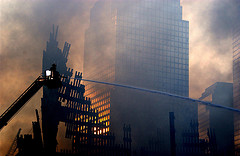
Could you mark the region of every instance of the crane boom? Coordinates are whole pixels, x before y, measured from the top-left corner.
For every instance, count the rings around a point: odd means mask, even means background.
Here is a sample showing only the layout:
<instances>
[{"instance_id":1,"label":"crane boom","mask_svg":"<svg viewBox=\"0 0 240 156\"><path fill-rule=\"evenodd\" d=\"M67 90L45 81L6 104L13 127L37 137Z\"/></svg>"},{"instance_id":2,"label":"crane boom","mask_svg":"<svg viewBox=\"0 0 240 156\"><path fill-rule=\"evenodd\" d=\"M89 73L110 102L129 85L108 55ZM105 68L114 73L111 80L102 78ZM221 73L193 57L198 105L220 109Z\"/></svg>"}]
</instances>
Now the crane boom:
<instances>
[{"instance_id":1,"label":"crane boom","mask_svg":"<svg viewBox=\"0 0 240 156\"><path fill-rule=\"evenodd\" d=\"M48 86L48 88L57 88L61 86L61 82L60 79L59 74L56 70L56 65L53 65L50 70L47 70L46 73L45 77L43 77L39 76L15 101L13 103L0 117L0 130L6 125L7 125L8 122L24 105L26 103L38 92L40 88L44 85Z\"/></svg>"},{"instance_id":2,"label":"crane boom","mask_svg":"<svg viewBox=\"0 0 240 156\"><path fill-rule=\"evenodd\" d=\"M39 76L17 99L13 103L0 117L0 129L6 125L7 125L7 123L22 107L37 91L42 87L45 81L39 81L41 80Z\"/></svg>"}]
</instances>

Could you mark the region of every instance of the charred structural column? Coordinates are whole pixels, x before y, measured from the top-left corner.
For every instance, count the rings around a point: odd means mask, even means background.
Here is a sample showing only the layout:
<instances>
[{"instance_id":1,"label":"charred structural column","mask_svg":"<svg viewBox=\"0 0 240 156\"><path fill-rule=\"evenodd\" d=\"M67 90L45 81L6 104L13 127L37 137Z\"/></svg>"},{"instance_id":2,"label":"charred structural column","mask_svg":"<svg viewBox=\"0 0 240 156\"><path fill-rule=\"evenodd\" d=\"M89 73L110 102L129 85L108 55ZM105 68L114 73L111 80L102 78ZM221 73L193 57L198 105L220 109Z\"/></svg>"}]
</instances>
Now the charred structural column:
<instances>
[{"instance_id":1,"label":"charred structural column","mask_svg":"<svg viewBox=\"0 0 240 156\"><path fill-rule=\"evenodd\" d=\"M58 100L58 89L48 89L47 87L43 87L43 98L41 99L42 105L41 104L42 118L42 127L43 135L44 151L47 153L55 153L56 151L57 142L56 138L58 129L59 120L58 120L56 112L57 108L61 106L61 104ZM42 70L44 74L45 70L49 69L53 63L57 64L58 66L58 54L57 54L59 51L58 47L58 43L56 40L57 34L57 30L55 34L54 27L53 26L53 31L54 32L50 33L50 38L47 44L46 50L43 51L43 55Z\"/></svg>"},{"instance_id":2,"label":"charred structural column","mask_svg":"<svg viewBox=\"0 0 240 156\"><path fill-rule=\"evenodd\" d=\"M39 154L42 152L43 148L42 138L40 124L39 116L37 108L35 111L36 111L37 122L32 122L33 130L33 135L34 135L33 137L34 141L36 144L36 149Z\"/></svg>"},{"instance_id":3,"label":"charred structural column","mask_svg":"<svg viewBox=\"0 0 240 156\"><path fill-rule=\"evenodd\" d=\"M45 152L50 153L55 153L56 151L57 142L56 138L58 129L58 125L59 123L57 111L61 104L62 103L58 102L57 89L50 89L44 88L44 92L42 100L42 107L41 105L42 113L42 126L43 134L44 146Z\"/></svg>"},{"instance_id":4,"label":"charred structural column","mask_svg":"<svg viewBox=\"0 0 240 156\"><path fill-rule=\"evenodd\" d=\"M175 134L175 130L174 121L175 117L174 116L174 112L169 112L169 116L170 128L170 144L171 156L176 156L176 147Z\"/></svg>"},{"instance_id":5,"label":"charred structural column","mask_svg":"<svg viewBox=\"0 0 240 156\"><path fill-rule=\"evenodd\" d=\"M59 90L57 89L49 89L45 87L43 87L43 95L41 108L42 114L42 128L43 136L44 150L48 155L56 152L57 141L56 138L58 130L58 125L63 115L61 112L61 103L59 100ZM59 49L57 40L58 26L55 32L54 27L53 25L53 30L50 34L50 36L49 40L47 44L46 50L43 51L42 70L43 73L53 65L51 64L56 64L57 68L57 70L61 75L68 76L72 76L72 72L69 72L68 68L66 66L68 54L69 54L70 44L66 43L65 42L64 48L63 50Z\"/></svg>"}]
</instances>

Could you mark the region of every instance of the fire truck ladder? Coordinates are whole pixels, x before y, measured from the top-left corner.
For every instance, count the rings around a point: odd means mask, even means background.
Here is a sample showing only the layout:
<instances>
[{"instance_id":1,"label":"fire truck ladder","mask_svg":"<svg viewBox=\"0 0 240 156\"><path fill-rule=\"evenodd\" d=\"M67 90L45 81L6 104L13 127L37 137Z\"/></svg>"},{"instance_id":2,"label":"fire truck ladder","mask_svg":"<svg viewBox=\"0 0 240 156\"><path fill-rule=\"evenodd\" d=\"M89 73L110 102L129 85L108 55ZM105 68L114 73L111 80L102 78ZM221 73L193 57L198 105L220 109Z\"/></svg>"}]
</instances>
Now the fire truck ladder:
<instances>
[{"instance_id":1,"label":"fire truck ladder","mask_svg":"<svg viewBox=\"0 0 240 156\"><path fill-rule=\"evenodd\" d=\"M51 70L47 70L45 75L44 77L40 76L20 95L17 99L0 117L0 131L4 126L8 125L7 124L11 119L24 105L26 103L30 100L32 96L34 96L43 85L45 85L49 88L58 88L61 86L61 82L59 73L56 70L56 65L52 64L54 65L49 69Z\"/></svg>"},{"instance_id":2,"label":"fire truck ladder","mask_svg":"<svg viewBox=\"0 0 240 156\"><path fill-rule=\"evenodd\" d=\"M22 108L25 103L29 101L32 96L43 86L44 82L43 80L42 82L40 77L39 77L22 93L16 100L0 117L0 129L2 129L13 116Z\"/></svg>"}]
</instances>

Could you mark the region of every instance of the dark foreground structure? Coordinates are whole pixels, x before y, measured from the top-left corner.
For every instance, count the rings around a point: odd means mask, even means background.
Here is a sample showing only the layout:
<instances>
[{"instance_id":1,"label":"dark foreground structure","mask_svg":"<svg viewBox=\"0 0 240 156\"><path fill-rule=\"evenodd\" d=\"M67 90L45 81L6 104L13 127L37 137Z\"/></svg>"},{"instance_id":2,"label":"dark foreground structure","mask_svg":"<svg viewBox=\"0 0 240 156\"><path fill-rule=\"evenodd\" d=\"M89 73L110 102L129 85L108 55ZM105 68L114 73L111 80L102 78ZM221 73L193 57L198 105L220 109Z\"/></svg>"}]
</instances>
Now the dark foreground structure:
<instances>
[{"instance_id":1,"label":"dark foreground structure","mask_svg":"<svg viewBox=\"0 0 240 156\"><path fill-rule=\"evenodd\" d=\"M43 93L41 109L42 115L42 129L41 129L38 111L36 110L37 121L32 123L33 129L33 134L20 135L20 129L7 155L14 155L15 151L18 150L18 156L33 155L130 155L131 151L131 129L130 125L123 125L122 131L124 135L122 146L115 144L115 136L111 133L106 125L106 122L100 122L99 118L99 114L97 110L91 108L91 103L89 98L84 97L85 87L81 83L82 73L76 72L74 77L78 79L70 80L73 74L73 70L66 67L67 59L70 47L70 44L66 43L62 52L58 47L57 37L58 29L55 31L53 25L53 31L50 35L50 39L47 43L47 47L45 51L43 51L43 68L42 66L43 73L50 67L53 62L56 65L61 76L61 82L62 84L60 88L51 88L43 87ZM71 150L67 150L61 149L56 153L57 141L56 139L57 135L59 122L65 122L66 131L65 138L72 140L72 146Z\"/></svg>"},{"instance_id":2,"label":"dark foreground structure","mask_svg":"<svg viewBox=\"0 0 240 156\"><path fill-rule=\"evenodd\" d=\"M139 105L140 109L136 107L134 112L132 112L133 118L139 118L141 121L134 122L123 117L119 116L119 119L110 124L118 125L117 133L109 128L109 124L100 117L104 116L96 109L94 109L90 99L84 96L85 90L85 86L81 84L82 73L76 72L75 76L76 79L72 80L73 70L66 67L68 52L69 54L70 44L66 43L62 52L58 47L57 36L58 30L55 31L53 26L53 31L50 35L46 50L43 53L43 72L53 63L55 63L60 74L62 86L58 89L51 89L44 87L43 92L41 111L42 115L42 127L40 122L40 118L36 109L37 121L32 122L33 130L33 134L29 134L21 135L19 130L13 143L8 153L8 156L14 155L16 152L18 156L28 156L33 155L40 156L44 155L69 156L153 156L158 155L166 156L212 156L216 155L217 145L214 130L207 133L209 140L199 139L198 124L197 120L191 120L181 133L175 131L178 131L177 125L179 125L178 117L175 112L169 112L165 113L167 119L164 125L156 110L160 107L154 107L153 103L148 103L149 108ZM58 146L57 135L60 121L66 124L65 139L71 140L71 149L64 148L59 150ZM153 118L158 119L159 125L168 126L155 129L154 125ZM111 114L118 115L118 111L124 112L120 107L117 112L114 108L108 109ZM126 110L125 113L129 113L134 110L132 105L129 110ZM148 141L144 142L135 142L142 139ZM123 121L128 121L128 124L123 123ZM151 111L152 114L146 117ZM144 107L146 110L142 111ZM165 109L162 111L169 111ZM181 135L176 137L177 134ZM150 131L145 131L147 129Z\"/></svg>"}]
</instances>

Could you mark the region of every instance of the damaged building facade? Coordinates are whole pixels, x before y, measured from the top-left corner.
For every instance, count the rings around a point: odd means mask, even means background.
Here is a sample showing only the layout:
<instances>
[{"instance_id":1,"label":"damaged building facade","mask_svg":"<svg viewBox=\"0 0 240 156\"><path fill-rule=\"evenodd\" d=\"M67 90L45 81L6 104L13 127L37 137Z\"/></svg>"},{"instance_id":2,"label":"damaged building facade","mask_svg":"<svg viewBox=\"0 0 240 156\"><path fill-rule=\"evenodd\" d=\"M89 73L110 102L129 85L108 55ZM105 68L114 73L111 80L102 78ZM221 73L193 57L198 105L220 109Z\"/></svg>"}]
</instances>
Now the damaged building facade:
<instances>
[{"instance_id":1,"label":"damaged building facade","mask_svg":"<svg viewBox=\"0 0 240 156\"><path fill-rule=\"evenodd\" d=\"M54 64L57 66L57 70L59 71L62 84L60 88L48 88L44 86L43 91L43 96L41 100L41 114L42 124L41 124L37 109L36 111L37 121L33 123L33 134L28 134L22 135L19 131L7 155L13 155L18 148L18 156L35 155L114 155L118 153L122 155L129 155L131 148L131 129L129 125L123 125L122 130L124 137L121 145L115 143L115 136L110 132L106 123L99 120L99 111L91 108L91 99L84 96L85 90L85 86L81 84L82 75L80 72L76 72L73 78L73 69L67 68L66 64L70 48L70 44L65 42L63 50L59 49L57 40L58 26L55 32L53 25L53 30L50 34L50 38L47 44L46 50L43 51L43 62L42 67L43 73ZM65 123L65 139L71 140L71 149L58 149L58 139L57 141L58 127L60 122Z\"/></svg>"}]
</instances>

